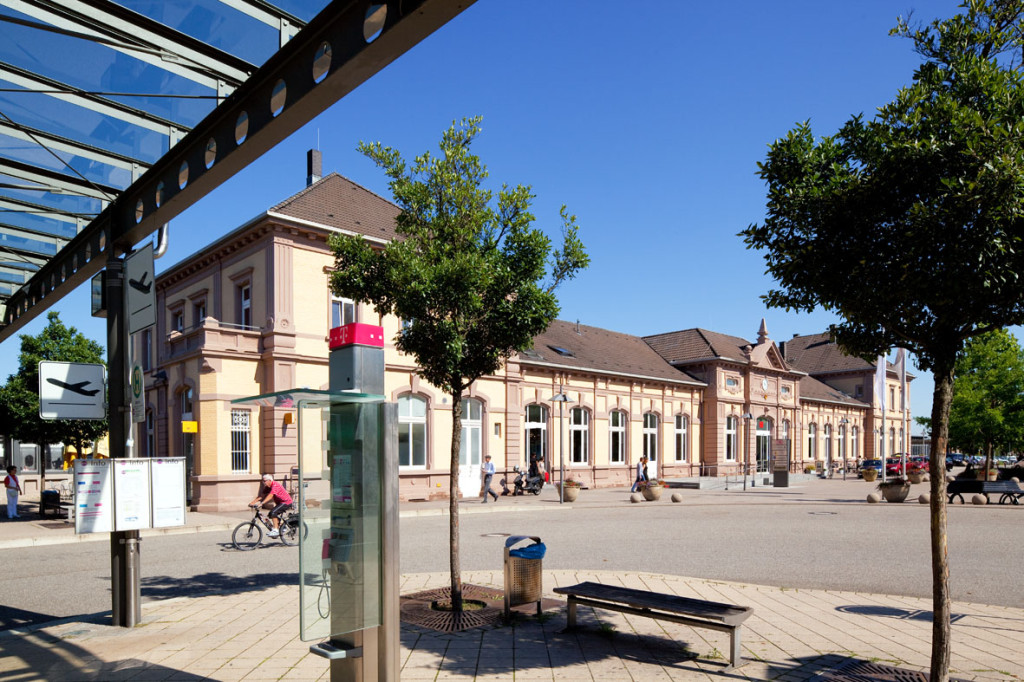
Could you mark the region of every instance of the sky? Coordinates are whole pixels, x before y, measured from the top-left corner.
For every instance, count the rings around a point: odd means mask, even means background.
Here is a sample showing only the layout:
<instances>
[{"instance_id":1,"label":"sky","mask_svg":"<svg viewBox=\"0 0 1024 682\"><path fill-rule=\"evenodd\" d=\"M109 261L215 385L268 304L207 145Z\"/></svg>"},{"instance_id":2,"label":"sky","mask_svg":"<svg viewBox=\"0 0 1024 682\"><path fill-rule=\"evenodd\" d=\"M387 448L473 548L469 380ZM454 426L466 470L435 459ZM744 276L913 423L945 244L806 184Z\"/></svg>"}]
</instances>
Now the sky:
<instances>
[{"instance_id":1,"label":"sky","mask_svg":"<svg viewBox=\"0 0 1024 682\"><path fill-rule=\"evenodd\" d=\"M767 309L760 297L773 286L761 254L747 249L737 232L765 217L766 187L756 174L769 144L806 119L818 136L831 135L855 113L870 117L910 81L920 60L908 39L888 36L901 14L923 21L954 14L957 3L948 0L825 2L818 0L737 0L728 4L650 0L640 3L585 0L480 0L238 175L172 221L168 254L156 262L158 273L305 187L307 149L321 149L324 174L334 171L390 199L386 176L355 149L360 141L378 141L402 151L407 159L436 148L443 130L462 117L483 115L483 131L472 147L488 167L492 186L523 184L533 187L535 224L559 242L561 205L577 216L581 238L592 258L590 268L558 290L562 319L639 336L697 327L755 340L762 317L773 341L824 331L837 318L826 312L799 314ZM87 285L55 304L62 320L103 344L106 321L90 317ZM911 416L930 416L933 384L929 375L912 367ZM0 378L17 371L18 341L11 339L0 348ZM35 335L45 326L45 314L20 332Z\"/></svg>"}]
</instances>

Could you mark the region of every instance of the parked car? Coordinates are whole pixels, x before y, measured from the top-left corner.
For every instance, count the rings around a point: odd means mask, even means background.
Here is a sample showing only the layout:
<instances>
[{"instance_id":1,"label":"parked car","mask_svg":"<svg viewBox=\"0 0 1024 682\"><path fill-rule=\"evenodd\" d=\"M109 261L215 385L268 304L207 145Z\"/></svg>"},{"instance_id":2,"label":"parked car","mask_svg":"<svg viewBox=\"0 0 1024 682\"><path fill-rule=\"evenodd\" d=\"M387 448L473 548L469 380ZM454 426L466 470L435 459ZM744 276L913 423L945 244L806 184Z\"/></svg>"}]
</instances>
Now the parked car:
<instances>
[{"instance_id":1,"label":"parked car","mask_svg":"<svg viewBox=\"0 0 1024 682\"><path fill-rule=\"evenodd\" d=\"M947 456L947 465L951 464L953 466L965 466L966 462L965 455L962 453L952 453Z\"/></svg>"},{"instance_id":2,"label":"parked car","mask_svg":"<svg viewBox=\"0 0 1024 682\"><path fill-rule=\"evenodd\" d=\"M928 472L930 471L930 462L928 457L922 456L913 456L909 458L907 465L908 469L915 468Z\"/></svg>"},{"instance_id":3,"label":"parked car","mask_svg":"<svg viewBox=\"0 0 1024 682\"><path fill-rule=\"evenodd\" d=\"M903 461L900 456L894 456L886 459L886 476L894 476L901 475ZM908 468L909 466L909 460L908 462Z\"/></svg>"},{"instance_id":4,"label":"parked car","mask_svg":"<svg viewBox=\"0 0 1024 682\"><path fill-rule=\"evenodd\" d=\"M882 472L882 462L878 459L865 459L867 460L862 460L857 473L859 478L863 478L863 471L866 469L875 469L880 476Z\"/></svg>"}]
</instances>

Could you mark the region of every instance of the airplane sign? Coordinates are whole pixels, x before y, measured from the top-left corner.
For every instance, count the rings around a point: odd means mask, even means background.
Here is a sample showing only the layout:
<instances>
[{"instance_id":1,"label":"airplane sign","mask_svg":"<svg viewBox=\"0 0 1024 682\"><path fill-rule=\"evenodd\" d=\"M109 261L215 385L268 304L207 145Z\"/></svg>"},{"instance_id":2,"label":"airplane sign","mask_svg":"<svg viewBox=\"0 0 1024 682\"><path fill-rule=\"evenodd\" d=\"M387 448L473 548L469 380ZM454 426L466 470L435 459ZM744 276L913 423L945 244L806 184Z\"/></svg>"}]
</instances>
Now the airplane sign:
<instances>
[{"instance_id":1,"label":"airplane sign","mask_svg":"<svg viewBox=\"0 0 1024 682\"><path fill-rule=\"evenodd\" d=\"M45 419L102 419L106 418L105 368L102 364L41 361L38 368L39 382L40 418Z\"/></svg>"},{"instance_id":2,"label":"airplane sign","mask_svg":"<svg viewBox=\"0 0 1024 682\"><path fill-rule=\"evenodd\" d=\"M156 321L156 294L154 284L154 256L152 243L147 243L145 246L125 258L124 287L128 332L132 334L154 325Z\"/></svg>"}]
</instances>

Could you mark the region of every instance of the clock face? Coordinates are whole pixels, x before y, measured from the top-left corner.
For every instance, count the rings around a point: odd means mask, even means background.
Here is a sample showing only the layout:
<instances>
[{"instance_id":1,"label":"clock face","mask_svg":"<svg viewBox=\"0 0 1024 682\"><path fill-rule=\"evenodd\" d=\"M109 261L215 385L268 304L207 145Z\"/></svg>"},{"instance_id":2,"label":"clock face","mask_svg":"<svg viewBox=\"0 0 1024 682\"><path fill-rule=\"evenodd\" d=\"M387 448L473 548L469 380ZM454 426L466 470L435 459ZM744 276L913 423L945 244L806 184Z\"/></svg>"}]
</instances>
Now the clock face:
<instances>
[{"instance_id":1,"label":"clock face","mask_svg":"<svg viewBox=\"0 0 1024 682\"><path fill-rule=\"evenodd\" d=\"M763 390L767 390L769 385L767 378L763 378L761 384Z\"/></svg>"}]
</instances>

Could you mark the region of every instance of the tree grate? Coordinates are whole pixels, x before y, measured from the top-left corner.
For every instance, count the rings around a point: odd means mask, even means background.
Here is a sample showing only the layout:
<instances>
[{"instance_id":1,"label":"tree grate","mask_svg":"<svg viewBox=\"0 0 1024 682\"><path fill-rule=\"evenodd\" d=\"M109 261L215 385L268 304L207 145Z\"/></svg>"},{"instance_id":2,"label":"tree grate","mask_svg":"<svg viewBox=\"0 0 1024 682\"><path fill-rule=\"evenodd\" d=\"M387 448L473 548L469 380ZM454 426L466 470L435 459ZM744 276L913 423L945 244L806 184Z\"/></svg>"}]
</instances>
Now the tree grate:
<instances>
[{"instance_id":1,"label":"tree grate","mask_svg":"<svg viewBox=\"0 0 1024 682\"><path fill-rule=\"evenodd\" d=\"M504 611L504 593L502 589L463 583L462 590L463 599L482 602L486 605L482 609L457 613L432 609L432 604L436 601L451 600L451 586L400 596L401 621L405 624L413 625L440 632L459 632L473 628L495 626L502 623ZM536 605L532 603L511 608L514 613L519 613L527 615L536 613ZM542 599L541 606L545 610L562 606L564 602L553 599Z\"/></svg>"},{"instance_id":2,"label":"tree grate","mask_svg":"<svg viewBox=\"0 0 1024 682\"><path fill-rule=\"evenodd\" d=\"M854 659L847 659L838 665L821 672L807 682L928 682L929 675L923 672L907 670L891 666L873 662ZM968 682L960 678L950 678L950 682Z\"/></svg>"}]
</instances>

